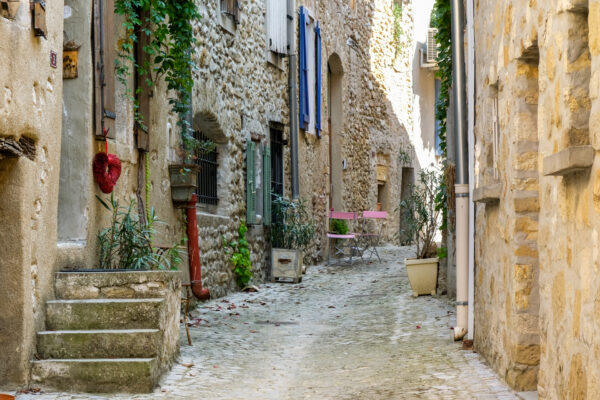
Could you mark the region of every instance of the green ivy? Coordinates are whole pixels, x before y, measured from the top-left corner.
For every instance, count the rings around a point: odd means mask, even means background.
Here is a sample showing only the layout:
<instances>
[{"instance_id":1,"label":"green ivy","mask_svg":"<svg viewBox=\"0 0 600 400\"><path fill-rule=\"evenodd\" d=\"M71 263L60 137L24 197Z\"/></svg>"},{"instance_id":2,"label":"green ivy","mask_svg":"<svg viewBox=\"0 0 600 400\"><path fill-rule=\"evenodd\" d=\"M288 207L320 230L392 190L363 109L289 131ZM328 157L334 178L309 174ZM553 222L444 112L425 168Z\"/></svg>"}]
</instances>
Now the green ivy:
<instances>
[{"instance_id":1,"label":"green ivy","mask_svg":"<svg viewBox=\"0 0 600 400\"><path fill-rule=\"evenodd\" d=\"M208 145L199 142L194 138L192 128L189 121L192 88L194 83L192 73L195 67L192 58L192 49L196 41L193 32L193 26L201 17L197 10L195 0L115 0L115 13L124 16L123 26L127 35L119 41L119 57L115 62L117 75L121 83L127 88L127 79L131 74L130 65L134 66L136 71L149 87L153 87L156 81L162 77L166 83L168 91L173 94L169 99L172 112L178 116L177 124L180 129L186 162L194 155L196 150L202 149ZM139 104L136 98L142 91L139 87L134 95L129 89L126 94L133 102L136 123L144 128L143 118L139 113ZM134 54L135 44L139 42L144 34L149 40L142 50L148 57L143 61L137 60Z\"/></svg>"},{"instance_id":2,"label":"green ivy","mask_svg":"<svg viewBox=\"0 0 600 400\"><path fill-rule=\"evenodd\" d=\"M403 33L402 24L402 15L403 9L401 4L394 2L393 7L393 11L392 9L394 20L394 33L393 40L395 48L395 53L394 60L397 59L402 48L401 45L401 37Z\"/></svg>"},{"instance_id":3,"label":"green ivy","mask_svg":"<svg viewBox=\"0 0 600 400\"><path fill-rule=\"evenodd\" d=\"M442 151L442 165L447 166L447 114L450 103L450 92L452 85L452 46L451 23L451 6L449 0L436 0L432 11L431 26L437 29L436 39L439 45L439 50L437 59L438 69L436 75L441 81L440 95L436 105L436 119L440 121L440 147ZM447 230L448 208L447 184L446 179L440 181L436 201L436 207L442 211L442 225L439 230Z\"/></svg>"},{"instance_id":4,"label":"green ivy","mask_svg":"<svg viewBox=\"0 0 600 400\"><path fill-rule=\"evenodd\" d=\"M231 254L229 261L234 265L234 273L236 274L238 286L243 287L247 286L251 279L252 278L250 253L249 244L246 238L247 226L243 220L238 230L238 238L228 243L224 237L223 238L224 246L226 254Z\"/></svg>"}]
</instances>

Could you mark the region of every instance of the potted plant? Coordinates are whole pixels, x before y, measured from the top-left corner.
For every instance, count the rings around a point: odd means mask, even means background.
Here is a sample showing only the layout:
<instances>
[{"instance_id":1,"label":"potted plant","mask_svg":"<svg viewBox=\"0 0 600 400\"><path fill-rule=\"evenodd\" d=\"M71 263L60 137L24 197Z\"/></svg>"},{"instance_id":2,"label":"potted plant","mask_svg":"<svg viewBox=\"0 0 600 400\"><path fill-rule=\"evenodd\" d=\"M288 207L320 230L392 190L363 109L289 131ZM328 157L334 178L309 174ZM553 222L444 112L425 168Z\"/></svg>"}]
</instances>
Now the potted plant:
<instances>
[{"instance_id":1,"label":"potted plant","mask_svg":"<svg viewBox=\"0 0 600 400\"><path fill-rule=\"evenodd\" d=\"M274 281L280 279L290 279L296 283L302 280L303 251L313 238L315 229L313 222L310 220L303 201L289 201L275 194L272 206L272 212L273 218L271 228L271 240L272 244L271 257L272 266L271 273L271 277Z\"/></svg>"},{"instance_id":2,"label":"potted plant","mask_svg":"<svg viewBox=\"0 0 600 400\"><path fill-rule=\"evenodd\" d=\"M133 199L127 207L120 206L118 201L112 195L108 202L98 197L97 198L104 208L111 212L111 221L110 226L102 230L97 236L99 252L99 269L104 270L176 270L178 265L182 262L181 254L184 240L180 243L164 251L152 246L152 238L156 232L153 227L158 220L152 208L149 213L147 222L141 222L136 212L136 204Z\"/></svg>"},{"instance_id":3,"label":"potted plant","mask_svg":"<svg viewBox=\"0 0 600 400\"><path fill-rule=\"evenodd\" d=\"M439 259L436 255L437 250L435 241L441 218L441 209L436 206L436 199L441 178L441 173L434 169L425 169L420 171L417 183L411 187L411 194L400 202L399 209L402 220L402 227L399 233L400 238L407 238L416 245L416 258L404 260L414 297L424 294L436 295L438 265Z\"/></svg>"},{"instance_id":4,"label":"potted plant","mask_svg":"<svg viewBox=\"0 0 600 400\"><path fill-rule=\"evenodd\" d=\"M197 180L199 169L199 165L193 164L175 164L173 165L169 165L169 170L171 186L171 195L173 203L177 206L182 207L186 206L190 202L197 187Z\"/></svg>"}]
</instances>

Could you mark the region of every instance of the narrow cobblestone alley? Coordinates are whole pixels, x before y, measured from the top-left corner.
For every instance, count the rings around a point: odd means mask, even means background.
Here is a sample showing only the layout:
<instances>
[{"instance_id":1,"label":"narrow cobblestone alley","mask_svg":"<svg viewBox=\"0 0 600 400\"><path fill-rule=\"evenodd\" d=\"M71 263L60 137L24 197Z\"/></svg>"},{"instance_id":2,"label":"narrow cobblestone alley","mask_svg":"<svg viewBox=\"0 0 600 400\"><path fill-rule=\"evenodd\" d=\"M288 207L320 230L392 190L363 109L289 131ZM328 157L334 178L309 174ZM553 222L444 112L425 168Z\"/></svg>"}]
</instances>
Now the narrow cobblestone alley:
<instances>
[{"instance_id":1,"label":"narrow cobblestone alley","mask_svg":"<svg viewBox=\"0 0 600 400\"><path fill-rule=\"evenodd\" d=\"M183 328L181 340L181 356L173 370L166 376L152 395L112 395L107 398L148 399L515 399L515 395L497 377L476 353L460 350L460 344L451 342L451 329L454 319L453 307L445 301L427 296L416 299L411 298L405 269L401 262L411 249L387 247L382 251L383 263L311 267L301 284L265 284L258 293L238 293L206 303L193 312L195 326L191 328L193 346L188 346ZM46 394L18 396L18 400L81 399L101 399L106 397L86 395Z\"/></svg>"}]
</instances>

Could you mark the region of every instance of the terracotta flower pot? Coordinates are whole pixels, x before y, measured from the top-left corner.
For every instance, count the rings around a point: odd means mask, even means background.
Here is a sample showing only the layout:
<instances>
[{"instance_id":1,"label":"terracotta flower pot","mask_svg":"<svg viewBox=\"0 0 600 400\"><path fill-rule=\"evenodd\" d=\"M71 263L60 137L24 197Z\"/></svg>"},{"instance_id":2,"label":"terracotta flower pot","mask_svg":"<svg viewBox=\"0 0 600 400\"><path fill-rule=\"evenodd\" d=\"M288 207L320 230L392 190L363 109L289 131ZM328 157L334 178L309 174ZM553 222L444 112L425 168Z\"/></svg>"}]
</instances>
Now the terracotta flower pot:
<instances>
[{"instance_id":1,"label":"terracotta flower pot","mask_svg":"<svg viewBox=\"0 0 600 400\"><path fill-rule=\"evenodd\" d=\"M174 204L179 207L184 207L192 200L192 196L195 192L197 187L197 176L199 169L198 165L192 164L194 165L170 165L169 169L171 185L171 196Z\"/></svg>"}]
</instances>

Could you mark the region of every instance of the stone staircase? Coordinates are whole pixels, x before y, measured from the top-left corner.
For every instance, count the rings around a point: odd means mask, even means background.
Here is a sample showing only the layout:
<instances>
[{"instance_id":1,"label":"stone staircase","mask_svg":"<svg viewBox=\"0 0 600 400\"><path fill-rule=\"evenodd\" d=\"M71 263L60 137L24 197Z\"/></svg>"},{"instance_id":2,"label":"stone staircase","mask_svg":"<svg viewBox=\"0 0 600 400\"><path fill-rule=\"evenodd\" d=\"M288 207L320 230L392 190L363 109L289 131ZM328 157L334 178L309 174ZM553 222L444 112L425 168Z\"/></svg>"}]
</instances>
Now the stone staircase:
<instances>
[{"instance_id":1,"label":"stone staircase","mask_svg":"<svg viewBox=\"0 0 600 400\"><path fill-rule=\"evenodd\" d=\"M123 392L132 393L152 392L162 372L169 368L178 350L180 293L181 283L178 273L158 271L138 272L60 272L56 274L55 289L56 299L46 302L46 330L37 333L37 359L32 361L31 384L54 390L99 393Z\"/></svg>"}]
</instances>

